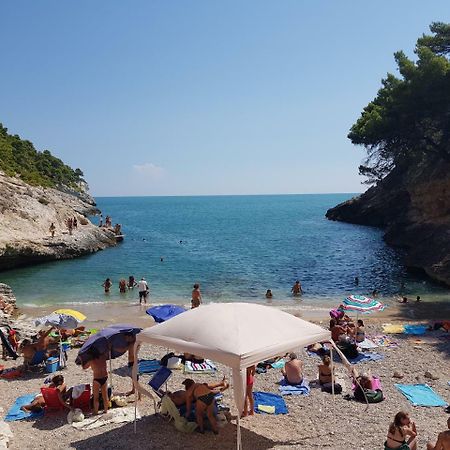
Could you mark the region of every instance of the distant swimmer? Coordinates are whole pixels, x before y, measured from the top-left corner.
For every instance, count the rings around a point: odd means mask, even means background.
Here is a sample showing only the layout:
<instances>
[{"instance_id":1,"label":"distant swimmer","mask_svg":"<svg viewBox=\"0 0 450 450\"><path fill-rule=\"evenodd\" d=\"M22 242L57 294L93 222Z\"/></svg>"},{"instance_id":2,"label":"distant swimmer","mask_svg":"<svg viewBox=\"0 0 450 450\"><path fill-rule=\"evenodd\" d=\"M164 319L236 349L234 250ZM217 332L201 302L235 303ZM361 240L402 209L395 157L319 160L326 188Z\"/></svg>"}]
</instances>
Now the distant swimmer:
<instances>
[{"instance_id":1,"label":"distant swimmer","mask_svg":"<svg viewBox=\"0 0 450 450\"><path fill-rule=\"evenodd\" d=\"M112 283L110 279L111 278L107 278L103 284L101 285L104 287L104 291L105 293L109 293L110 291L111 285L112 287Z\"/></svg>"},{"instance_id":2,"label":"distant swimmer","mask_svg":"<svg viewBox=\"0 0 450 450\"><path fill-rule=\"evenodd\" d=\"M160 257L160 262L164 262L164 258L162 257Z\"/></svg>"},{"instance_id":3,"label":"distant swimmer","mask_svg":"<svg viewBox=\"0 0 450 450\"><path fill-rule=\"evenodd\" d=\"M297 280L293 286L291 290L294 296L300 296L303 294L302 287L299 280Z\"/></svg>"},{"instance_id":4,"label":"distant swimmer","mask_svg":"<svg viewBox=\"0 0 450 450\"><path fill-rule=\"evenodd\" d=\"M139 296L139 301L141 305L142 301L143 299L145 304L147 303L147 297L149 293L149 287L144 277L143 276L138 284Z\"/></svg>"},{"instance_id":5,"label":"distant swimmer","mask_svg":"<svg viewBox=\"0 0 450 450\"><path fill-rule=\"evenodd\" d=\"M408 303L408 298L404 296L400 302L400 303L404 304Z\"/></svg>"},{"instance_id":6,"label":"distant swimmer","mask_svg":"<svg viewBox=\"0 0 450 450\"><path fill-rule=\"evenodd\" d=\"M120 293L124 293L126 292L127 284L126 280L122 278L119 282L119 289Z\"/></svg>"},{"instance_id":7,"label":"distant swimmer","mask_svg":"<svg viewBox=\"0 0 450 450\"><path fill-rule=\"evenodd\" d=\"M421 297L419 296L416 297L416 302L421 302Z\"/></svg>"},{"instance_id":8,"label":"distant swimmer","mask_svg":"<svg viewBox=\"0 0 450 450\"><path fill-rule=\"evenodd\" d=\"M182 244L184 242L181 240L180 239L179 244Z\"/></svg>"},{"instance_id":9,"label":"distant swimmer","mask_svg":"<svg viewBox=\"0 0 450 450\"><path fill-rule=\"evenodd\" d=\"M200 306L201 303L202 305L202 298L200 290L200 286L197 282L193 287L191 305L191 309L193 309Z\"/></svg>"},{"instance_id":10,"label":"distant swimmer","mask_svg":"<svg viewBox=\"0 0 450 450\"><path fill-rule=\"evenodd\" d=\"M130 275L128 279L128 283L127 285L128 289L133 289L137 284L133 275Z\"/></svg>"},{"instance_id":11,"label":"distant swimmer","mask_svg":"<svg viewBox=\"0 0 450 450\"><path fill-rule=\"evenodd\" d=\"M268 299L272 299L273 297L273 295L271 289L267 289L265 296Z\"/></svg>"},{"instance_id":12,"label":"distant swimmer","mask_svg":"<svg viewBox=\"0 0 450 450\"><path fill-rule=\"evenodd\" d=\"M372 297L376 298L377 296L378 298L379 291L378 293L377 289L374 289L372 292Z\"/></svg>"},{"instance_id":13,"label":"distant swimmer","mask_svg":"<svg viewBox=\"0 0 450 450\"><path fill-rule=\"evenodd\" d=\"M355 286L356 284L358 287L359 283L359 278L357 275L354 279Z\"/></svg>"}]
</instances>

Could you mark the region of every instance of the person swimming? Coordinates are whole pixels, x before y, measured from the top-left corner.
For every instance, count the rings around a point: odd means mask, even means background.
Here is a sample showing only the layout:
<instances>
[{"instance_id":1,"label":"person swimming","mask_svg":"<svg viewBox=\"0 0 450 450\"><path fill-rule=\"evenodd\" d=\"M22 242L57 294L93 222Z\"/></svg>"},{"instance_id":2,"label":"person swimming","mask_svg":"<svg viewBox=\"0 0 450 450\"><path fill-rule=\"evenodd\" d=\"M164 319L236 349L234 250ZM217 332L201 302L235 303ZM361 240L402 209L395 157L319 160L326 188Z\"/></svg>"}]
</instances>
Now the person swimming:
<instances>
[{"instance_id":1,"label":"person swimming","mask_svg":"<svg viewBox=\"0 0 450 450\"><path fill-rule=\"evenodd\" d=\"M273 295L271 289L267 289L267 290L265 295L266 299L272 299L273 297Z\"/></svg>"}]
</instances>

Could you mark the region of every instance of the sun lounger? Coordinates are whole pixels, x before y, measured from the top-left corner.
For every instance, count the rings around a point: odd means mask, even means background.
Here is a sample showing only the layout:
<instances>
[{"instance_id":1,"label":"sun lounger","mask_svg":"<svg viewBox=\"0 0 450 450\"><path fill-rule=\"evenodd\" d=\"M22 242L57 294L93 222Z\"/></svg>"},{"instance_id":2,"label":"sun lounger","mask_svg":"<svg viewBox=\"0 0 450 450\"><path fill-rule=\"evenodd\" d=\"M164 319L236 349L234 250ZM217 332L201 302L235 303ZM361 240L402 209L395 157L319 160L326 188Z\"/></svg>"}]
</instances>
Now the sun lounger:
<instances>
[{"instance_id":1,"label":"sun lounger","mask_svg":"<svg viewBox=\"0 0 450 450\"><path fill-rule=\"evenodd\" d=\"M28 394L17 398L15 402L9 410L4 420L8 422L18 420L36 418L42 416L44 413L44 411L36 412L26 412L21 409L21 407L29 404L33 401L37 394Z\"/></svg>"},{"instance_id":2,"label":"sun lounger","mask_svg":"<svg viewBox=\"0 0 450 450\"><path fill-rule=\"evenodd\" d=\"M280 380L279 385L279 389L282 395L305 395L305 396L309 395L310 391L310 389L308 381L304 379L303 380L301 384L293 385L288 383L285 378L284 378Z\"/></svg>"},{"instance_id":3,"label":"sun lounger","mask_svg":"<svg viewBox=\"0 0 450 450\"><path fill-rule=\"evenodd\" d=\"M431 407L446 406L448 405L440 396L435 393L431 387L425 384L405 385L407 384L395 384L395 387L415 406L426 406Z\"/></svg>"},{"instance_id":4,"label":"sun lounger","mask_svg":"<svg viewBox=\"0 0 450 450\"><path fill-rule=\"evenodd\" d=\"M261 392L255 391L257 392L253 392L254 402L254 412L261 414L287 414L288 410L287 406L283 398L279 395L271 393Z\"/></svg>"}]
</instances>

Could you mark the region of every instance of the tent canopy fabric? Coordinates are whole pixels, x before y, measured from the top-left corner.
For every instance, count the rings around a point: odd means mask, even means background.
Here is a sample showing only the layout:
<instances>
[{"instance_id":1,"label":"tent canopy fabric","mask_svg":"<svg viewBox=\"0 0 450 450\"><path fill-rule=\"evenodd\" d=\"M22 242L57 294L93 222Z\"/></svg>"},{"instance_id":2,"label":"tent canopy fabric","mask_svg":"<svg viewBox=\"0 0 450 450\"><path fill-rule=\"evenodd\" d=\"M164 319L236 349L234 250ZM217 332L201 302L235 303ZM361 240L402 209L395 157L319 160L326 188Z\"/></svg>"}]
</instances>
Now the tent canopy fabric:
<instances>
[{"instance_id":1,"label":"tent canopy fabric","mask_svg":"<svg viewBox=\"0 0 450 450\"><path fill-rule=\"evenodd\" d=\"M275 308L263 305L244 303L222 303L206 305L190 310L167 321L145 329L137 337L136 361L139 344L150 343L210 359L232 368L234 396L239 411L243 410L245 391L245 369L250 366L273 356L281 355L300 347L323 341L331 341L331 335L329 331Z\"/></svg>"},{"instance_id":2,"label":"tent canopy fabric","mask_svg":"<svg viewBox=\"0 0 450 450\"><path fill-rule=\"evenodd\" d=\"M146 313L150 315L156 321L154 322L160 323L168 320L186 311L186 309L181 306L172 304L166 304L162 305L156 306L150 308L146 310Z\"/></svg>"}]
</instances>

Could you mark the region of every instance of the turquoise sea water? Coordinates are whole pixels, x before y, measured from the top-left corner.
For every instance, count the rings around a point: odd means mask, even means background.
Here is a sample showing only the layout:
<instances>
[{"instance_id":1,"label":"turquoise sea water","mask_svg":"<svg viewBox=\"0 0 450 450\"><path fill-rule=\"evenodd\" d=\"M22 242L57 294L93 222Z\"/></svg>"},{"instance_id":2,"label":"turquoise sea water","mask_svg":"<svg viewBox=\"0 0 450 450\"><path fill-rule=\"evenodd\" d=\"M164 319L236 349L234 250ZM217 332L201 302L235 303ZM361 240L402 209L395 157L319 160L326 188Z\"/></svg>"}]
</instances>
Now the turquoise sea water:
<instances>
[{"instance_id":1,"label":"turquoise sea water","mask_svg":"<svg viewBox=\"0 0 450 450\"><path fill-rule=\"evenodd\" d=\"M351 197L351 193L324 195L177 197L97 198L98 204L104 215L111 215L114 223L121 223L126 236L124 242L113 248L74 260L54 262L0 273L0 281L10 284L16 293L20 305L45 305L68 302L136 301L137 291L131 291L124 295L118 293L118 280L132 274L138 279L144 275L151 286L151 302L189 302L193 283L199 281L205 301L263 301L266 289L272 289L274 296L273 302L295 302L290 296L290 288L296 279L300 279L305 292L304 302L329 302L348 293L369 293L375 288L385 295L391 295L399 291L402 281L406 286L404 291L410 295L444 294L449 291L430 282L407 273L401 262L401 255L384 244L381 231L374 228L328 221L324 216L327 209ZM106 297L100 285L107 276L115 283L112 292ZM355 287L354 276L359 276L360 284Z\"/></svg>"}]
</instances>

